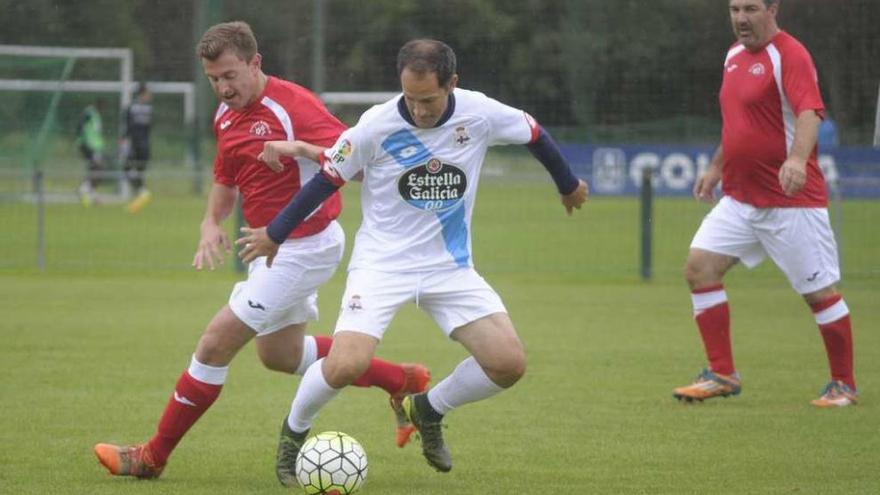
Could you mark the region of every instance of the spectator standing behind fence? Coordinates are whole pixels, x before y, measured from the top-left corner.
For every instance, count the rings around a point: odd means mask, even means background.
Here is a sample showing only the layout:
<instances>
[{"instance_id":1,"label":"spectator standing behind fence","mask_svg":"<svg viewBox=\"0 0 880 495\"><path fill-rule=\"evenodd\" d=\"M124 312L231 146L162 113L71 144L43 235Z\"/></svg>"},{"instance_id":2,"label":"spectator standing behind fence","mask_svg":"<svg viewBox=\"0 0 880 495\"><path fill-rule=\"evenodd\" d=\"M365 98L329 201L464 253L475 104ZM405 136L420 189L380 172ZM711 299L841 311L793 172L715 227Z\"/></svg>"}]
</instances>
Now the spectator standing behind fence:
<instances>
[{"instance_id":1,"label":"spectator standing behind fence","mask_svg":"<svg viewBox=\"0 0 880 495\"><path fill-rule=\"evenodd\" d=\"M776 20L780 0L729 0L729 13L737 41L728 51L723 70L723 80L719 96L723 122L721 143L709 166L694 185L694 196L703 201L712 201L714 188L721 180L724 196L703 221L691 243L685 272L692 294L694 318L701 334L709 364L692 384L674 389L675 398L689 401L740 394L740 377L735 368L731 349L729 307L721 278L740 260L750 269L768 256L784 271L792 287L801 294L811 309L824 341L832 378L812 405L821 407L848 406L858 402L853 367L853 344L849 310L835 286L840 277L836 243L828 218L826 184L817 163L817 131L825 110L818 86L816 69L809 53L799 41L778 27Z\"/></svg>"},{"instance_id":2,"label":"spectator standing behind fence","mask_svg":"<svg viewBox=\"0 0 880 495\"><path fill-rule=\"evenodd\" d=\"M135 99L126 110L124 116L124 132L120 145L121 152L124 162L125 180L123 181L124 197L129 198L134 193L134 198L127 206L127 210L131 213L137 213L151 200L151 192L146 189L144 177L150 156L150 133L153 116L152 95L145 83L141 82L138 86Z\"/></svg>"},{"instance_id":3,"label":"spectator standing behind fence","mask_svg":"<svg viewBox=\"0 0 880 495\"><path fill-rule=\"evenodd\" d=\"M105 149L105 143L103 135L101 111L103 105L100 99L84 108L76 129L76 142L82 155L86 161L86 175L79 188L80 200L84 206L90 206L95 200L95 189L101 181L104 168L103 154Z\"/></svg>"}]
</instances>

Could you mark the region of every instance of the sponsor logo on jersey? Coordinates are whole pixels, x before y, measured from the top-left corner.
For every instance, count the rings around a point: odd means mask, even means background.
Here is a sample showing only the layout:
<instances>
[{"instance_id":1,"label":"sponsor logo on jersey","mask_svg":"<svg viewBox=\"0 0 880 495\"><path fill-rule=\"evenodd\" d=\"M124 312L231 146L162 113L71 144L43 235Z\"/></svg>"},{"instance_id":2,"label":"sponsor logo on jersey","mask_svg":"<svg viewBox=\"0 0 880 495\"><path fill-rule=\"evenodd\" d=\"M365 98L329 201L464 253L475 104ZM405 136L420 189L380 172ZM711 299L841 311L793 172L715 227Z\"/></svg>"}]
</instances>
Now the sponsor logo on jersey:
<instances>
[{"instance_id":1,"label":"sponsor logo on jersey","mask_svg":"<svg viewBox=\"0 0 880 495\"><path fill-rule=\"evenodd\" d=\"M738 65L736 64L731 64L726 67L726 72L730 73L731 72L738 68Z\"/></svg>"},{"instance_id":2,"label":"sponsor logo on jersey","mask_svg":"<svg viewBox=\"0 0 880 495\"><path fill-rule=\"evenodd\" d=\"M223 122L222 122L219 127L221 131L226 129L227 128L231 125L231 120L227 120Z\"/></svg>"},{"instance_id":3,"label":"sponsor logo on jersey","mask_svg":"<svg viewBox=\"0 0 880 495\"><path fill-rule=\"evenodd\" d=\"M431 158L427 163L406 169L400 176L398 182L398 189L401 196L408 204L422 210L433 211L440 211L448 209L457 204L463 197L467 188L467 175L458 167L435 158Z\"/></svg>"},{"instance_id":4,"label":"sponsor logo on jersey","mask_svg":"<svg viewBox=\"0 0 880 495\"><path fill-rule=\"evenodd\" d=\"M249 133L258 136L265 136L269 135L271 129L268 123L261 120L254 123L251 127Z\"/></svg>"},{"instance_id":5,"label":"sponsor logo on jersey","mask_svg":"<svg viewBox=\"0 0 880 495\"><path fill-rule=\"evenodd\" d=\"M352 145L347 139L343 139L336 144L330 151L328 156L331 162L335 164L341 163L351 155L352 151Z\"/></svg>"},{"instance_id":6,"label":"sponsor logo on jersey","mask_svg":"<svg viewBox=\"0 0 880 495\"><path fill-rule=\"evenodd\" d=\"M455 129L454 138L455 143L460 146L465 146L471 139L467 132L466 128L464 126L460 126Z\"/></svg>"},{"instance_id":7,"label":"sponsor logo on jersey","mask_svg":"<svg viewBox=\"0 0 880 495\"><path fill-rule=\"evenodd\" d=\"M755 63L749 68L748 72L754 76L760 76L764 74L765 72L765 68L763 64L761 63Z\"/></svg>"}]
</instances>

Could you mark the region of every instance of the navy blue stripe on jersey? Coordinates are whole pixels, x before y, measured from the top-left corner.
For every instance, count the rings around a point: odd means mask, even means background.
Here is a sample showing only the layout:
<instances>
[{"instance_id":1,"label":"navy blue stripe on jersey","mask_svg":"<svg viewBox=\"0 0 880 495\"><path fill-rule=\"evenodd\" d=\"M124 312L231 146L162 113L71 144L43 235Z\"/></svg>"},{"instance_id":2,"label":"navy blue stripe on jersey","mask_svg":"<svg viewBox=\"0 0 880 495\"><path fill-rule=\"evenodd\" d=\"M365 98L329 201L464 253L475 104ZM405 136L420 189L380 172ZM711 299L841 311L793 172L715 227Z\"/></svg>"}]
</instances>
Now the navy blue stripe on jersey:
<instances>
[{"instance_id":1,"label":"navy blue stripe on jersey","mask_svg":"<svg viewBox=\"0 0 880 495\"><path fill-rule=\"evenodd\" d=\"M272 241L280 245L289 237L290 233L340 187L332 183L320 171L298 191L290 202L282 211L277 214L267 227L267 234Z\"/></svg>"},{"instance_id":2,"label":"navy blue stripe on jersey","mask_svg":"<svg viewBox=\"0 0 880 495\"><path fill-rule=\"evenodd\" d=\"M436 213L441 225L444 241L447 250L452 256L458 266L465 267L469 266L470 254L468 248L468 231L465 222L465 208L464 201L460 201L458 205L448 210ZM383 148L397 163L406 168L424 164L432 158L432 153L409 129L403 129L388 136L382 143Z\"/></svg>"},{"instance_id":3,"label":"navy blue stripe on jersey","mask_svg":"<svg viewBox=\"0 0 880 495\"><path fill-rule=\"evenodd\" d=\"M562 154L558 146L551 136L541 126L538 139L533 142L525 145L534 157L538 159L551 175L555 183L560 194L567 195L575 191L579 184L578 178L574 175L569 164Z\"/></svg>"},{"instance_id":4,"label":"navy blue stripe on jersey","mask_svg":"<svg viewBox=\"0 0 880 495\"><path fill-rule=\"evenodd\" d=\"M452 116L455 110L455 98L454 93L450 92L448 98L447 106L443 114L436 124L432 127L439 127L446 123ZM397 108L398 106L398 112L405 121L414 127L418 127L414 121L405 102L405 97L401 96L398 101Z\"/></svg>"}]
</instances>

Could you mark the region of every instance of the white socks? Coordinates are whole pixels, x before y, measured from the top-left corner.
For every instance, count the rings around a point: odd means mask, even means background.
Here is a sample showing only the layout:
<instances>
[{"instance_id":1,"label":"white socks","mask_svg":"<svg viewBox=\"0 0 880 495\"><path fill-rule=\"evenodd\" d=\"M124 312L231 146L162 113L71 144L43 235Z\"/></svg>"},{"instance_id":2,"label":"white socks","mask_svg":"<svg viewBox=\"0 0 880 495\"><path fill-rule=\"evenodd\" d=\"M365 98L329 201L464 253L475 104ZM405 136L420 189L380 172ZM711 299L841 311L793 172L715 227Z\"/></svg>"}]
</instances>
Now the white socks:
<instances>
[{"instance_id":1,"label":"white socks","mask_svg":"<svg viewBox=\"0 0 880 495\"><path fill-rule=\"evenodd\" d=\"M317 347L317 343L314 337L310 335L305 335L303 339L303 345L301 361L295 372L295 374L302 376L305 372L317 359L318 348Z\"/></svg>"},{"instance_id":2,"label":"white socks","mask_svg":"<svg viewBox=\"0 0 880 495\"><path fill-rule=\"evenodd\" d=\"M302 432L310 428L320 409L336 396L341 389L332 388L326 381L323 375L322 368L323 358L314 362L305 372L291 406L291 411L287 419L289 427L295 432Z\"/></svg>"},{"instance_id":3,"label":"white socks","mask_svg":"<svg viewBox=\"0 0 880 495\"><path fill-rule=\"evenodd\" d=\"M229 366L221 367L216 367L207 365L200 362L196 359L195 355L193 355L188 370L188 374L197 381L213 385L224 385L229 370Z\"/></svg>"},{"instance_id":4,"label":"white socks","mask_svg":"<svg viewBox=\"0 0 880 495\"><path fill-rule=\"evenodd\" d=\"M496 384L488 377L475 358L471 356L462 361L453 371L450 375L445 378L428 392L427 397L432 407L443 416L452 409L468 403L485 399L497 394L504 389Z\"/></svg>"}]
</instances>

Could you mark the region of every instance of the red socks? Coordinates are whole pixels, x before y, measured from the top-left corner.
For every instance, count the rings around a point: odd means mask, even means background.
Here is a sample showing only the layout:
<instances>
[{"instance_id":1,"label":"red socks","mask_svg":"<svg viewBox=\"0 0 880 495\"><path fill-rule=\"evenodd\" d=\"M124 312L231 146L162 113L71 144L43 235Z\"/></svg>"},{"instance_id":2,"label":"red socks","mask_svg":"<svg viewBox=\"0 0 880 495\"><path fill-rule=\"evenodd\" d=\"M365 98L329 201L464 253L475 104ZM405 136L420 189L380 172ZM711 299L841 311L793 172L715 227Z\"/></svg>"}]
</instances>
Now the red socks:
<instances>
[{"instance_id":1,"label":"red socks","mask_svg":"<svg viewBox=\"0 0 880 495\"><path fill-rule=\"evenodd\" d=\"M844 382L854 390L856 389L853 370L853 342L849 312L847 307L841 295L837 294L811 305L812 310L824 342L829 363L832 379Z\"/></svg>"},{"instance_id":2,"label":"red socks","mask_svg":"<svg viewBox=\"0 0 880 495\"><path fill-rule=\"evenodd\" d=\"M730 323L729 308L726 294L722 284L693 290L691 295L694 309L694 317L701 335L712 372L731 376L735 371L733 360L730 333Z\"/></svg>"},{"instance_id":3,"label":"red socks","mask_svg":"<svg viewBox=\"0 0 880 495\"><path fill-rule=\"evenodd\" d=\"M353 385L360 387L367 387L376 386L381 388L391 395L393 395L401 391L405 384L405 375L401 365L393 363L377 358L373 358L367 371L353 382ZM328 336L314 336L318 348L317 359L325 357L329 352L332 342L332 338Z\"/></svg>"},{"instance_id":4,"label":"red socks","mask_svg":"<svg viewBox=\"0 0 880 495\"><path fill-rule=\"evenodd\" d=\"M148 447L153 454L156 462L160 465L164 465L175 447L190 428L213 403L219 395L223 385L213 385L198 381L185 371L180 377L159 422L157 432L148 443Z\"/></svg>"}]
</instances>

